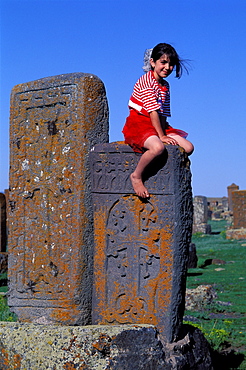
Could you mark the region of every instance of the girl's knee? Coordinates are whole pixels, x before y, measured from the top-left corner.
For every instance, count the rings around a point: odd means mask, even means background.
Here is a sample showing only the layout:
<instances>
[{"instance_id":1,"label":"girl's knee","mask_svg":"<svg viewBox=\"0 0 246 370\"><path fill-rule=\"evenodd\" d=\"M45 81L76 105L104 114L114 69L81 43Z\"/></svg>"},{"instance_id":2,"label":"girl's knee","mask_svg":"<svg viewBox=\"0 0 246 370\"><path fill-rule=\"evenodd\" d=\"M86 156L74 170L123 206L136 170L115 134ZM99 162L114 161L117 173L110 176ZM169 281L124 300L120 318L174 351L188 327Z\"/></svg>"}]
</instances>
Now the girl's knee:
<instances>
[{"instance_id":1,"label":"girl's knee","mask_svg":"<svg viewBox=\"0 0 246 370\"><path fill-rule=\"evenodd\" d=\"M144 145L146 149L150 150L151 153L155 156L161 155L163 152L165 148L165 146L161 140L156 136L151 136L145 141L145 145Z\"/></svg>"},{"instance_id":2,"label":"girl's knee","mask_svg":"<svg viewBox=\"0 0 246 370\"><path fill-rule=\"evenodd\" d=\"M152 149L156 156L161 155L163 152L165 148L165 146L161 141L157 143L156 144Z\"/></svg>"},{"instance_id":3,"label":"girl's knee","mask_svg":"<svg viewBox=\"0 0 246 370\"><path fill-rule=\"evenodd\" d=\"M191 155L193 153L194 149L194 147L192 143L191 142L187 142L187 144L185 150L188 155Z\"/></svg>"}]
</instances>

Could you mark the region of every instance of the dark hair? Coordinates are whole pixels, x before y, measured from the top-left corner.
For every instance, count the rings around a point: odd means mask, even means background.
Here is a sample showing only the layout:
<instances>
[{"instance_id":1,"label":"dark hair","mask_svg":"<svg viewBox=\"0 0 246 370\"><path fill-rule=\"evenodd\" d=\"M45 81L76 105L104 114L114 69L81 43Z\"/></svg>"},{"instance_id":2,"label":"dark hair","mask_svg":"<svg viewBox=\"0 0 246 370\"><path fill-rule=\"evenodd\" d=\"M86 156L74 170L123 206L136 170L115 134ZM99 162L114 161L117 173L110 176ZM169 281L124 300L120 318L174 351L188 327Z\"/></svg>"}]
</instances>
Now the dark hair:
<instances>
[{"instance_id":1,"label":"dark hair","mask_svg":"<svg viewBox=\"0 0 246 370\"><path fill-rule=\"evenodd\" d=\"M151 55L151 59L152 57L155 63L158 59L160 59L163 54L166 54L170 61L175 67L176 75L177 78L180 78L184 69L188 74L188 69L186 65L185 64L186 61L181 59L174 48L169 44L165 43L158 43L153 49Z\"/></svg>"}]
</instances>

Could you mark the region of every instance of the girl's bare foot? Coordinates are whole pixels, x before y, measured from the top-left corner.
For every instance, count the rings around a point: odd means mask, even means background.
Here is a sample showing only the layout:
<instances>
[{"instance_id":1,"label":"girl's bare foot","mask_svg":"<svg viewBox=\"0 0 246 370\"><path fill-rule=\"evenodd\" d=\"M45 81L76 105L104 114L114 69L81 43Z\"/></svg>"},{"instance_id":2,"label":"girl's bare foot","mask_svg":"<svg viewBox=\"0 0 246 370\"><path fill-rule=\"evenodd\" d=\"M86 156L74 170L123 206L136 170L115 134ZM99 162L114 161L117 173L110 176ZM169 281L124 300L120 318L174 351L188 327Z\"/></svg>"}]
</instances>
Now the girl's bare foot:
<instances>
[{"instance_id":1,"label":"girl's bare foot","mask_svg":"<svg viewBox=\"0 0 246 370\"><path fill-rule=\"evenodd\" d=\"M134 174L133 172L130 176L130 177L132 184L134 190L138 196L144 198L148 198L149 196L148 190L145 187L142 182L141 178L137 178Z\"/></svg>"}]
</instances>

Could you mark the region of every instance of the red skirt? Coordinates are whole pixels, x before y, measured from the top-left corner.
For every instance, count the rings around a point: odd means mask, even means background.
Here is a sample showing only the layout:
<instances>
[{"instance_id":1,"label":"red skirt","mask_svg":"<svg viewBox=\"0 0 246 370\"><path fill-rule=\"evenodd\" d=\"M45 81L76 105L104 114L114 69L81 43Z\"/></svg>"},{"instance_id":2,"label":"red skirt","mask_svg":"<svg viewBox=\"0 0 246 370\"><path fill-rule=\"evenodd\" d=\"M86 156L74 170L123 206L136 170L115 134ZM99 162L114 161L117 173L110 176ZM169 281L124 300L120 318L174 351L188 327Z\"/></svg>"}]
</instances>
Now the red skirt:
<instances>
[{"instance_id":1,"label":"red skirt","mask_svg":"<svg viewBox=\"0 0 246 370\"><path fill-rule=\"evenodd\" d=\"M145 151L144 146L145 141L152 135L158 136L158 134L151 122L150 117L145 116L132 109L131 109L128 117L127 118L122 132L123 132L126 144L128 144L132 147L135 152L142 153ZM170 125L167 125L166 130L166 135L175 134L185 138L189 135L186 132L181 130L172 128Z\"/></svg>"}]
</instances>

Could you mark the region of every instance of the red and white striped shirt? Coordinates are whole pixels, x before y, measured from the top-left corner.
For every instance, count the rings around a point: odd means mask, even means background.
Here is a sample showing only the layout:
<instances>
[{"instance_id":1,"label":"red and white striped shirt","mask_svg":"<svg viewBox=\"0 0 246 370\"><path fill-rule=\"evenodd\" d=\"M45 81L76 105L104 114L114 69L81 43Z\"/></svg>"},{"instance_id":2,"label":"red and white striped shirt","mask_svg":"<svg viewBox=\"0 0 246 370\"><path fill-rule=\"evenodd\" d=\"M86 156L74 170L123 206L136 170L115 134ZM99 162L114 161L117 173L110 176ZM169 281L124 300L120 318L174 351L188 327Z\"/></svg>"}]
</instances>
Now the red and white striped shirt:
<instances>
[{"instance_id":1,"label":"red and white striped shirt","mask_svg":"<svg viewBox=\"0 0 246 370\"><path fill-rule=\"evenodd\" d=\"M159 84L155 78L152 70L151 70L139 78L134 87L132 95L129 101L129 107L134 109L145 116L149 116L149 113L153 111L158 111L159 114L167 117L171 117L170 106L170 98L169 83L165 80L163 80L163 86Z\"/></svg>"}]
</instances>

